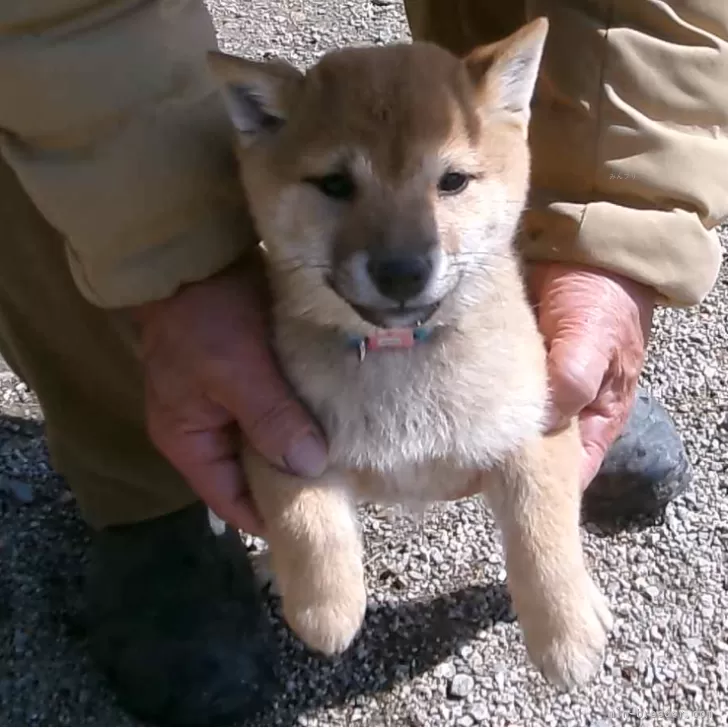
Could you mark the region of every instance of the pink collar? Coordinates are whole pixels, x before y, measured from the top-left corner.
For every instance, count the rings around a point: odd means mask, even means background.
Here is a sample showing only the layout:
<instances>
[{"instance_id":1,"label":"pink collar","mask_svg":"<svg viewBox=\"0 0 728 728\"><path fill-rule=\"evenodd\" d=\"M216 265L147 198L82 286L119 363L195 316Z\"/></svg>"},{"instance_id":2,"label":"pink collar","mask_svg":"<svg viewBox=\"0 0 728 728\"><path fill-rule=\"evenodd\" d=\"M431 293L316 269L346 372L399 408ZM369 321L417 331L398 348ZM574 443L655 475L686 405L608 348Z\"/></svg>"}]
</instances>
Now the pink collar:
<instances>
[{"instance_id":1,"label":"pink collar","mask_svg":"<svg viewBox=\"0 0 728 728\"><path fill-rule=\"evenodd\" d=\"M363 361L368 352L386 349L410 349L417 343L428 339L432 332L422 326L412 329L384 329L366 337L351 336L349 340L350 345L358 350L360 361Z\"/></svg>"}]
</instances>

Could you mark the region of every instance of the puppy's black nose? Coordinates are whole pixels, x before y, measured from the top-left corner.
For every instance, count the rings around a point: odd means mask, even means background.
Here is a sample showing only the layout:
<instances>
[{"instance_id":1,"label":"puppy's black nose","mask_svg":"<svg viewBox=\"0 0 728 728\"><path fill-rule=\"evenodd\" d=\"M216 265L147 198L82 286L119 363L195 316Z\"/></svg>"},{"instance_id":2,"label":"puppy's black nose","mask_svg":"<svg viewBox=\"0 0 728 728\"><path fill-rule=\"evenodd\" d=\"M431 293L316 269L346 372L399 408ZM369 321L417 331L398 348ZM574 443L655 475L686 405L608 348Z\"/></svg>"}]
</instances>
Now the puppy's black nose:
<instances>
[{"instance_id":1,"label":"puppy's black nose","mask_svg":"<svg viewBox=\"0 0 728 728\"><path fill-rule=\"evenodd\" d=\"M422 293L426 287L431 277L433 269L433 261L430 255L371 255L367 265L367 271L372 281L380 293L384 296L402 304Z\"/></svg>"}]
</instances>

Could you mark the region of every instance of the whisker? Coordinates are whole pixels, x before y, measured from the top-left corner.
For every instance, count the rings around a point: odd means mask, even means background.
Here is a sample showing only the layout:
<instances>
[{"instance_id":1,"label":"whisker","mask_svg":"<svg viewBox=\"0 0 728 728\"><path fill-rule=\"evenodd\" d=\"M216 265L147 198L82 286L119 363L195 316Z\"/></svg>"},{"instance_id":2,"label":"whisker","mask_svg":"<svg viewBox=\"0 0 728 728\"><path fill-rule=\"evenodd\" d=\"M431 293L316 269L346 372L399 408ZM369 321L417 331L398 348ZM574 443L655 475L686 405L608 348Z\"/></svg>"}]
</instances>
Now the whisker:
<instances>
[{"instance_id":1,"label":"whisker","mask_svg":"<svg viewBox=\"0 0 728 728\"><path fill-rule=\"evenodd\" d=\"M484 257L496 259L504 259L509 257L513 254L510 252L502 252L494 250L488 250L486 251L466 251L451 253L450 252L449 257L454 259L465 258L471 258Z\"/></svg>"},{"instance_id":2,"label":"whisker","mask_svg":"<svg viewBox=\"0 0 728 728\"><path fill-rule=\"evenodd\" d=\"M274 268L280 271L291 273L308 270L313 270L330 271L332 266L325 264L319 264L300 261L281 261L279 260L272 264Z\"/></svg>"}]
</instances>

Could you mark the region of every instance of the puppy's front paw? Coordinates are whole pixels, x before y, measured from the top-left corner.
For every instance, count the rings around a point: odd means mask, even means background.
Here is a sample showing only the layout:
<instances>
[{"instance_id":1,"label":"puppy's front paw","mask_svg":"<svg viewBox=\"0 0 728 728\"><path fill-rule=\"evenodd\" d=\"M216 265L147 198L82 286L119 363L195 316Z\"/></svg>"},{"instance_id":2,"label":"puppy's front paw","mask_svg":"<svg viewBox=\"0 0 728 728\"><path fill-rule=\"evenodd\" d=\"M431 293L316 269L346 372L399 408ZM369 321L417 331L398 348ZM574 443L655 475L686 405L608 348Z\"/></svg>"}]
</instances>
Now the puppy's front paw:
<instances>
[{"instance_id":1,"label":"puppy's front paw","mask_svg":"<svg viewBox=\"0 0 728 728\"><path fill-rule=\"evenodd\" d=\"M317 599L284 599L283 604L284 617L291 628L310 649L330 656L342 653L349 647L359 631L366 613L366 592L363 583L359 587L351 589L345 594L330 595Z\"/></svg>"},{"instance_id":2,"label":"puppy's front paw","mask_svg":"<svg viewBox=\"0 0 728 728\"><path fill-rule=\"evenodd\" d=\"M571 690L586 683L596 675L602 665L609 632L612 628L613 620L605 598L589 576L585 574L581 588L569 588L568 593L563 593L551 607L540 614L532 613L525 620L521 620L527 650L532 660L547 680L563 690Z\"/></svg>"}]
</instances>

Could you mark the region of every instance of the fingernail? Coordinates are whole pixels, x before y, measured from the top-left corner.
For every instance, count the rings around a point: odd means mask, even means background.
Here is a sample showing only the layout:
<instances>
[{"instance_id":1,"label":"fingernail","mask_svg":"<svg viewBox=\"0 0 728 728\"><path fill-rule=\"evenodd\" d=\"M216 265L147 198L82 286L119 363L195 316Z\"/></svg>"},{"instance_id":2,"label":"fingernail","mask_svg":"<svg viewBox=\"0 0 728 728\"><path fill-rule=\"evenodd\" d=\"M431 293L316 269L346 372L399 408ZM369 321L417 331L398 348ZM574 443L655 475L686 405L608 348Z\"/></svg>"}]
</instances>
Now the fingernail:
<instances>
[{"instance_id":1,"label":"fingernail","mask_svg":"<svg viewBox=\"0 0 728 728\"><path fill-rule=\"evenodd\" d=\"M313 434L309 434L293 443L284 457L286 466L300 476L313 478L322 475L327 466L328 454L321 440Z\"/></svg>"}]
</instances>

